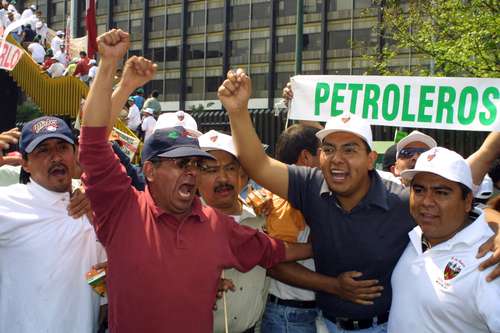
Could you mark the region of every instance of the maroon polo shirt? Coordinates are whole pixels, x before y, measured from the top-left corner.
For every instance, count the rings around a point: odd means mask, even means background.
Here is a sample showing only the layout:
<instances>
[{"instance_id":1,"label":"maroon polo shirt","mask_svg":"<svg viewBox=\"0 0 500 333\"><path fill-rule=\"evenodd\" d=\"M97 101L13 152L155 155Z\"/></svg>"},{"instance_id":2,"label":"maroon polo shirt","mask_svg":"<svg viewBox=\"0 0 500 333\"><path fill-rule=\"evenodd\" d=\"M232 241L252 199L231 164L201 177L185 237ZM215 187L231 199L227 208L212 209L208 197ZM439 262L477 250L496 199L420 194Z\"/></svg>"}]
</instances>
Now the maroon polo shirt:
<instances>
[{"instance_id":1,"label":"maroon polo shirt","mask_svg":"<svg viewBox=\"0 0 500 333\"><path fill-rule=\"evenodd\" d=\"M222 270L233 267L244 272L258 265L268 268L284 260L285 252L283 243L253 229L239 225L231 218L207 206L202 206L198 197L194 200L191 214L181 223L156 205L148 189L143 193L133 188L124 168L108 143L104 127L82 127L80 141L80 163L85 172L82 178L95 215L93 222L99 239L105 247L108 255L108 273L107 280L109 307L109 323L111 332L187 332L211 332L213 327L213 316L212 307L215 300L218 282Z\"/></svg>"}]
</instances>

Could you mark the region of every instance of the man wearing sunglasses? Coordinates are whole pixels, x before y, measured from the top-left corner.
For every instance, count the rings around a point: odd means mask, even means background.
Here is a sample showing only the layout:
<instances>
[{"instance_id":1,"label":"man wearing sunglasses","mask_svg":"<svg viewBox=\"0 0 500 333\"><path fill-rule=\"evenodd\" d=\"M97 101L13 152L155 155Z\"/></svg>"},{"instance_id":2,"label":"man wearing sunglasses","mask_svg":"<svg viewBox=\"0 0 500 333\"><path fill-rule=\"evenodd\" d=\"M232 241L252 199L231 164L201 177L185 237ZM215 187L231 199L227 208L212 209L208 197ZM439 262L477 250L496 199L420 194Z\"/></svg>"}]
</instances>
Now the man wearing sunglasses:
<instances>
[{"instance_id":1,"label":"man wearing sunglasses","mask_svg":"<svg viewBox=\"0 0 500 333\"><path fill-rule=\"evenodd\" d=\"M81 134L80 162L84 170L83 180L94 211L94 228L108 255L108 272L109 326L111 332L210 332L213 328L212 308L222 270L234 267L241 271L247 271L258 265L269 267L284 260L297 260L311 255L311 247L283 243L253 229L234 223L233 219L210 207L202 205L196 194L201 162L215 158L201 149L198 142L183 126L156 130L146 141L142 152L143 170L147 184L145 192L136 191L107 142L110 130L129 94L153 78L157 66L142 57L132 57L125 63L124 73L129 79L121 81L114 93L111 87L117 66L129 48L129 34L119 30L113 30L102 35L97 39L100 56L99 71L86 101Z\"/></svg>"},{"instance_id":2,"label":"man wearing sunglasses","mask_svg":"<svg viewBox=\"0 0 500 333\"><path fill-rule=\"evenodd\" d=\"M437 142L431 137L417 130L413 130L409 135L405 137L397 143L396 154L396 160L393 173L396 177L400 177L402 172L409 169L413 169L419 156L424 152L428 150L437 146Z\"/></svg>"}]
</instances>

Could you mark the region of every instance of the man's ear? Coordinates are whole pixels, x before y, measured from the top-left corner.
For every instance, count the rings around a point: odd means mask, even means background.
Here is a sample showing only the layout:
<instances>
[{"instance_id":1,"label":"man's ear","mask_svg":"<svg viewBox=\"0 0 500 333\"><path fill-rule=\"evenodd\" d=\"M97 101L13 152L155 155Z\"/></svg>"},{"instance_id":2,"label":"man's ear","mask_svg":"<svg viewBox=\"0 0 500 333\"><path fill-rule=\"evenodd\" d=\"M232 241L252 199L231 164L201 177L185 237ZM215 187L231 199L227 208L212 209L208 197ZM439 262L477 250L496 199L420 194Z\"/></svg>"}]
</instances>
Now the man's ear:
<instances>
[{"instance_id":1,"label":"man's ear","mask_svg":"<svg viewBox=\"0 0 500 333\"><path fill-rule=\"evenodd\" d=\"M470 190L465 199L465 212L468 213L472 210L473 194L472 190L471 192Z\"/></svg>"},{"instance_id":2,"label":"man's ear","mask_svg":"<svg viewBox=\"0 0 500 333\"><path fill-rule=\"evenodd\" d=\"M154 164L150 161L146 161L143 165L143 173L146 179L150 182L154 181L155 172L155 168Z\"/></svg>"},{"instance_id":3,"label":"man's ear","mask_svg":"<svg viewBox=\"0 0 500 333\"><path fill-rule=\"evenodd\" d=\"M377 157L378 155L376 151L373 150L368 153L369 169L369 170L373 170L375 166L375 161L376 163Z\"/></svg>"}]
</instances>

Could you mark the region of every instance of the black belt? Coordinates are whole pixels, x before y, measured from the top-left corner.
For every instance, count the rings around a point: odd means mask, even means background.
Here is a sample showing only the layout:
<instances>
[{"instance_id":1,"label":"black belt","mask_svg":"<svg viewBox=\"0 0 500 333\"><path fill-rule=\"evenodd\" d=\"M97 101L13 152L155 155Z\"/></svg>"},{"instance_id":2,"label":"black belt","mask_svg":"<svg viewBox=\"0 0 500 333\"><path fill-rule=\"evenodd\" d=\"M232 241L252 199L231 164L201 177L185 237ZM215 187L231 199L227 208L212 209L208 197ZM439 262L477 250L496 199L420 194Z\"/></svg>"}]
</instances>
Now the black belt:
<instances>
[{"instance_id":1,"label":"black belt","mask_svg":"<svg viewBox=\"0 0 500 333\"><path fill-rule=\"evenodd\" d=\"M281 299L269 293L268 297L268 301L275 304L292 307L309 309L316 308L316 302L314 301L309 301L291 300L287 300Z\"/></svg>"},{"instance_id":2,"label":"black belt","mask_svg":"<svg viewBox=\"0 0 500 333\"><path fill-rule=\"evenodd\" d=\"M324 314L327 319L336 324L345 330L357 330L370 328L377 324L382 324L388 322L389 313L384 313L386 314L379 315L372 318L366 319L354 319L339 317L331 317Z\"/></svg>"}]
</instances>

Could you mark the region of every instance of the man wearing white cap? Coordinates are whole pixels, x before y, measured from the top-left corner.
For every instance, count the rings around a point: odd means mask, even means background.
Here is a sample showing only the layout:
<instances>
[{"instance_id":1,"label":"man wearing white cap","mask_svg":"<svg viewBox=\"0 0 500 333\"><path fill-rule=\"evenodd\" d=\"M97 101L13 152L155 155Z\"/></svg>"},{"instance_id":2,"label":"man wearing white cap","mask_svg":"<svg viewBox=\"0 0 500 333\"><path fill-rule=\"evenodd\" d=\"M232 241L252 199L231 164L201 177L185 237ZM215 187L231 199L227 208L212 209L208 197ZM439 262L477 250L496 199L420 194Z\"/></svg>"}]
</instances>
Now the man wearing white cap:
<instances>
[{"instance_id":1,"label":"man wearing white cap","mask_svg":"<svg viewBox=\"0 0 500 333\"><path fill-rule=\"evenodd\" d=\"M369 332L385 332L391 300L390 276L408 242L407 233L416 226L409 212L408 193L403 187L393 182L383 180L372 168L377 155L372 149L372 133L368 122L348 112L328 120L324 129L316 134L321 141L320 152L320 169L299 167L282 163L267 156L262 150L248 111L248 103L251 93L251 82L242 69L230 72L218 91L219 98L228 112L234 141L240 162L250 176L267 189L285 199L302 212L310 228L317 274L309 271L296 272L295 281L301 287L317 290L317 303L325 318L325 322L330 332L342 332L346 330ZM495 243L500 243L498 235Z\"/></svg>"},{"instance_id":2,"label":"man wearing white cap","mask_svg":"<svg viewBox=\"0 0 500 333\"><path fill-rule=\"evenodd\" d=\"M96 75L97 69L97 63L95 59L90 59L89 64L90 67L88 73L88 82L89 86L91 85Z\"/></svg>"},{"instance_id":3,"label":"man wearing white cap","mask_svg":"<svg viewBox=\"0 0 500 333\"><path fill-rule=\"evenodd\" d=\"M65 33L61 31L57 31L56 34L56 36L52 38L51 44L51 48L54 53L60 50L61 45L64 44L64 38L63 40L64 34Z\"/></svg>"},{"instance_id":4,"label":"man wearing white cap","mask_svg":"<svg viewBox=\"0 0 500 333\"><path fill-rule=\"evenodd\" d=\"M156 121L153 115L154 113L154 109L150 108L146 108L142 110L143 116L142 122L141 124L141 128L144 133L144 141L146 141L151 135L154 131L156 125Z\"/></svg>"},{"instance_id":5,"label":"man wearing white cap","mask_svg":"<svg viewBox=\"0 0 500 333\"><path fill-rule=\"evenodd\" d=\"M388 329L391 332L500 332L500 280L486 282L486 276L491 272L492 268L482 271L477 270L481 260L476 258L476 249L493 235L482 215L474 221L469 218L471 208L473 183L470 169L467 163L459 154L441 147L436 147L422 154L418 159L414 170L402 171L402 177L411 183L410 206L411 214L418 225L409 234L410 241L394 270L392 277L393 296Z\"/></svg>"},{"instance_id":6,"label":"man wearing white cap","mask_svg":"<svg viewBox=\"0 0 500 333\"><path fill-rule=\"evenodd\" d=\"M421 154L426 151L437 146L437 142L431 137L417 130L413 130L409 135L405 137L397 143L396 152L396 160L395 164L394 171L395 176L400 177L402 172L405 170L414 168L416 161Z\"/></svg>"},{"instance_id":7,"label":"man wearing white cap","mask_svg":"<svg viewBox=\"0 0 500 333\"><path fill-rule=\"evenodd\" d=\"M193 117L187 113L181 110L175 112L170 112L162 113L159 117L154 130L159 129L180 126L184 127L193 137L198 137L202 135L202 134L198 129L197 123Z\"/></svg>"},{"instance_id":8,"label":"man wearing white cap","mask_svg":"<svg viewBox=\"0 0 500 333\"><path fill-rule=\"evenodd\" d=\"M31 17L34 16L36 9L36 5L32 4L31 6L25 9L21 15L21 19L26 19Z\"/></svg>"},{"instance_id":9,"label":"man wearing white cap","mask_svg":"<svg viewBox=\"0 0 500 333\"><path fill-rule=\"evenodd\" d=\"M200 148L214 156L216 160L205 160L201 167L201 174L199 180L199 191L205 204L217 209L228 215L232 216L236 223L262 231L265 222L264 218L256 215L254 211L239 198L238 193L244 184L241 184L243 170L239 163L231 136L212 130L199 137ZM214 317L214 332L219 333L224 332L225 315L227 316L229 332L253 332L254 327L261 318L267 297L268 281L265 268L258 266L243 274L235 269L226 269L223 274L224 278L232 280L236 288L233 292L227 294L225 300L219 300ZM228 309L226 315L224 309Z\"/></svg>"}]
</instances>

